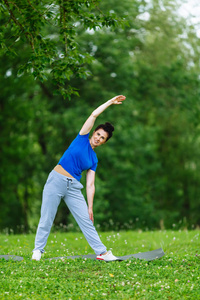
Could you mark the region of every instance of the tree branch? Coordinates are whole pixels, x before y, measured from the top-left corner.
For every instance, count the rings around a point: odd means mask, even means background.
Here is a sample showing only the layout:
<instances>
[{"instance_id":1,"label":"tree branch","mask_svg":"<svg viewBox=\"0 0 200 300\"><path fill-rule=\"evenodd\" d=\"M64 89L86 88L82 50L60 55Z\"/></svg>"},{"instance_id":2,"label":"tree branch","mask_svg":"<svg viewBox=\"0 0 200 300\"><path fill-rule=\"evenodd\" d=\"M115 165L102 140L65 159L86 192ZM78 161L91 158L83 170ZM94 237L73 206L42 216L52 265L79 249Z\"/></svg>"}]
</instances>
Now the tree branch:
<instances>
[{"instance_id":1,"label":"tree branch","mask_svg":"<svg viewBox=\"0 0 200 300\"><path fill-rule=\"evenodd\" d=\"M9 2L6 0L4 0L4 2L7 7L11 18L14 22L22 31L23 32L24 32L27 39L33 51L35 50L34 43L34 39L32 35L30 33L26 32L22 24L18 21L10 7ZM19 9L16 5L15 3L14 5Z\"/></svg>"}]
</instances>

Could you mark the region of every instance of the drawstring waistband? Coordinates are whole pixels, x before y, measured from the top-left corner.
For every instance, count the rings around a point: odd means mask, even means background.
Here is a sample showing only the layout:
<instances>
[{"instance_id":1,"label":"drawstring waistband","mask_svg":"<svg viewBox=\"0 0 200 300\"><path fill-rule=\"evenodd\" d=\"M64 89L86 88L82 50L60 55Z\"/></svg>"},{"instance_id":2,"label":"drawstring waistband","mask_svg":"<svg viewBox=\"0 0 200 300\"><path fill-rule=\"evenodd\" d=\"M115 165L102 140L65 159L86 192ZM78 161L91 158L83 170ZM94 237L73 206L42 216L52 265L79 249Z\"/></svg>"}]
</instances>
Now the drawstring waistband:
<instances>
[{"instance_id":1,"label":"drawstring waistband","mask_svg":"<svg viewBox=\"0 0 200 300\"><path fill-rule=\"evenodd\" d=\"M52 170L50 174L52 175L50 176L55 176L61 180L65 182L65 187L67 182L67 189L69 189L71 184L73 184L73 186L76 190L76 188L78 189L82 189L83 187L83 186L77 179L68 177L54 170Z\"/></svg>"},{"instance_id":2,"label":"drawstring waistband","mask_svg":"<svg viewBox=\"0 0 200 300\"><path fill-rule=\"evenodd\" d=\"M71 178L67 178L67 189L69 189L69 185L73 183Z\"/></svg>"}]
</instances>

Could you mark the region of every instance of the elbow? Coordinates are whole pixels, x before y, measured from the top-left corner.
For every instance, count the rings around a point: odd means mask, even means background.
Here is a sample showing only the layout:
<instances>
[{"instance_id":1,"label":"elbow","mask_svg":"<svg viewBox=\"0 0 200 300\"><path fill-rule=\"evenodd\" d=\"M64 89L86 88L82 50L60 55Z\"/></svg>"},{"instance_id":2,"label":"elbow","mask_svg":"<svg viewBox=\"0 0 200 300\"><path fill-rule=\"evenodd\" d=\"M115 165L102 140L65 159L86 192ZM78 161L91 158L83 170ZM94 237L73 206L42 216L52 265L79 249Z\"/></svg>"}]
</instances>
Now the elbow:
<instances>
[{"instance_id":1,"label":"elbow","mask_svg":"<svg viewBox=\"0 0 200 300\"><path fill-rule=\"evenodd\" d=\"M95 188L94 182L90 182L92 183L87 183L87 188Z\"/></svg>"},{"instance_id":2,"label":"elbow","mask_svg":"<svg viewBox=\"0 0 200 300\"><path fill-rule=\"evenodd\" d=\"M94 110L91 115L92 118L94 118L94 120L99 116L97 114Z\"/></svg>"},{"instance_id":3,"label":"elbow","mask_svg":"<svg viewBox=\"0 0 200 300\"><path fill-rule=\"evenodd\" d=\"M88 183L86 187L87 187L87 191L88 190L95 192L95 187L94 183Z\"/></svg>"}]
</instances>

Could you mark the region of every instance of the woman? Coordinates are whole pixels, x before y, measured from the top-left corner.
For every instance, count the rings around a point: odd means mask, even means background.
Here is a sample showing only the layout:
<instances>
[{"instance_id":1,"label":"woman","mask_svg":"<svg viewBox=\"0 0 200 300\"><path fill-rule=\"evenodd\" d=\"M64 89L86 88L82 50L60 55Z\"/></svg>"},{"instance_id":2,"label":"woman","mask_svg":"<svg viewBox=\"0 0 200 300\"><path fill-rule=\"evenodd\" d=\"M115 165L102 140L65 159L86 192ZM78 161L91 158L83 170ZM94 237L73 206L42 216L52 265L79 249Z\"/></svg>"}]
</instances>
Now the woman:
<instances>
[{"instance_id":1,"label":"woman","mask_svg":"<svg viewBox=\"0 0 200 300\"><path fill-rule=\"evenodd\" d=\"M93 111L82 127L78 135L65 152L61 158L58 164L49 175L43 191L43 197L41 211L41 216L38 227L35 240L35 247L33 251L32 259L39 261L44 250L58 207L62 198L63 198L66 204L73 215L89 244L96 254L98 259L108 261L115 260L117 259L110 250L109 252L101 241L93 224L93 201L95 190L94 181L95 183L95 173L98 161L94 149L103 144L112 136L112 132L114 128L110 123L100 124L94 131L90 139L89 138L89 134L94 124L96 119L105 109L114 104L122 104L122 101L126 99L122 94L109 100ZM86 188L88 207L81 191L83 186L80 182L81 174L83 170L87 170L86 183Z\"/></svg>"}]
</instances>

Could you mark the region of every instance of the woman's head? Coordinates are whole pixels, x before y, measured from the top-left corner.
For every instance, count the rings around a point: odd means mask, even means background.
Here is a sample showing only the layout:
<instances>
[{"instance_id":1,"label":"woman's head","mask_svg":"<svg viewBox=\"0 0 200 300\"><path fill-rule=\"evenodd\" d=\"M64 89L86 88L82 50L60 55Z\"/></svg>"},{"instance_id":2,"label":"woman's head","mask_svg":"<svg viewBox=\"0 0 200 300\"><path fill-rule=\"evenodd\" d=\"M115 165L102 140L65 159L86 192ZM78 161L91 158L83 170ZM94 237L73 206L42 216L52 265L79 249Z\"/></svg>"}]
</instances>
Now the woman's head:
<instances>
[{"instance_id":1,"label":"woman's head","mask_svg":"<svg viewBox=\"0 0 200 300\"><path fill-rule=\"evenodd\" d=\"M105 124L101 124L96 127L91 138L90 139L90 143L93 149L103 144L109 139L110 139L114 130L114 129L113 125L107 122Z\"/></svg>"},{"instance_id":2,"label":"woman's head","mask_svg":"<svg viewBox=\"0 0 200 300\"><path fill-rule=\"evenodd\" d=\"M106 141L108 141L112 136L112 132L114 131L114 127L111 123L107 122L105 124L101 124L96 127L94 131L96 132L98 129L102 129L106 132L107 132L108 135Z\"/></svg>"}]
</instances>

